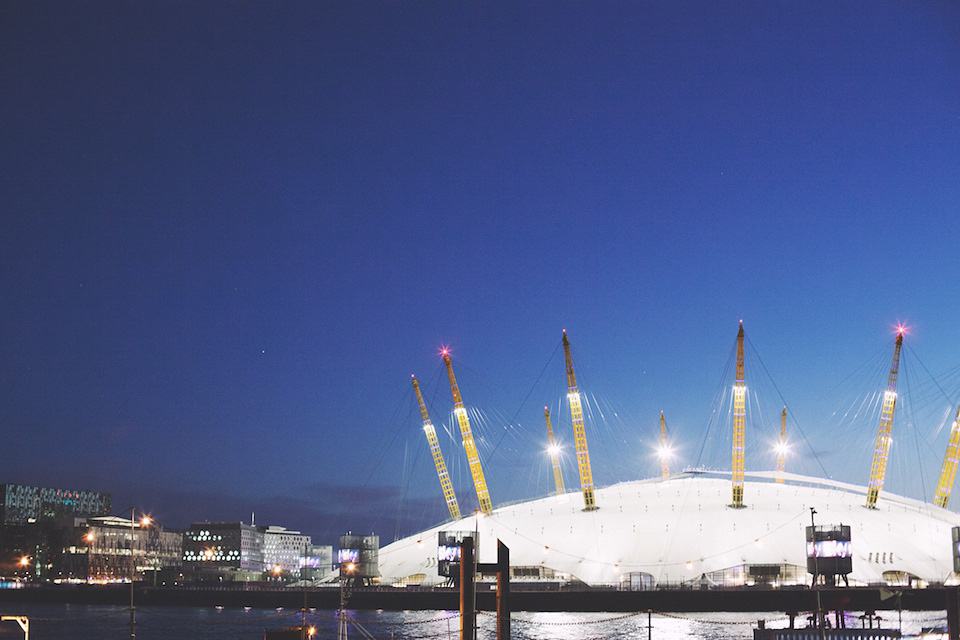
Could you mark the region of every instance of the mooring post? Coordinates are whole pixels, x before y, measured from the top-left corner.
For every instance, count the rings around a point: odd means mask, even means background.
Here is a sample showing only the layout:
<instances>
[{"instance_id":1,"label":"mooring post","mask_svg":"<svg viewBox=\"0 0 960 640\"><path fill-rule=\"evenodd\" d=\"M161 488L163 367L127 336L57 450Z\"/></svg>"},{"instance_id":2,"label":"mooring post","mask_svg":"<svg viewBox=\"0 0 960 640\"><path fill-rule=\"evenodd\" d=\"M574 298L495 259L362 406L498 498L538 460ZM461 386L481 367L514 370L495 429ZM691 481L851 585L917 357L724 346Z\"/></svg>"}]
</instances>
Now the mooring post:
<instances>
[{"instance_id":1,"label":"mooring post","mask_svg":"<svg viewBox=\"0 0 960 640\"><path fill-rule=\"evenodd\" d=\"M510 597L510 572L509 549L503 542L498 539L497 580L497 640L510 640L510 616L511 612Z\"/></svg>"},{"instance_id":2,"label":"mooring post","mask_svg":"<svg viewBox=\"0 0 960 640\"><path fill-rule=\"evenodd\" d=\"M648 612L648 640L652 640L652 610L648 608L647 614Z\"/></svg>"},{"instance_id":3,"label":"mooring post","mask_svg":"<svg viewBox=\"0 0 960 640\"><path fill-rule=\"evenodd\" d=\"M946 595L946 599L947 621L949 640L960 640L960 588L954 587L949 587L944 590Z\"/></svg>"},{"instance_id":4,"label":"mooring post","mask_svg":"<svg viewBox=\"0 0 960 640\"><path fill-rule=\"evenodd\" d=\"M475 574L474 541L472 537L466 537L461 541L460 566L460 640L475 640Z\"/></svg>"}]
</instances>

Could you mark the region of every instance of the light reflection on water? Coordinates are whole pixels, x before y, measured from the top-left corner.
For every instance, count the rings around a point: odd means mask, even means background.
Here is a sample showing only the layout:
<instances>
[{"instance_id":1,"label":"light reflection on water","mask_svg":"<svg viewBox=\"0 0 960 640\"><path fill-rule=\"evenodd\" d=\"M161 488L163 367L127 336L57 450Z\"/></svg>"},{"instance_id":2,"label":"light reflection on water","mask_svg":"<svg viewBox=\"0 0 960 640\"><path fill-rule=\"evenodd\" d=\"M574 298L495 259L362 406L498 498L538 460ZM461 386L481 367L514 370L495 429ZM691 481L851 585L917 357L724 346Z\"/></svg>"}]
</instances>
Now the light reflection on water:
<instances>
[{"instance_id":1,"label":"light reflection on water","mask_svg":"<svg viewBox=\"0 0 960 640\"><path fill-rule=\"evenodd\" d=\"M299 611L294 610L182 607L142 607L137 610L137 640L261 640L265 628L276 629L301 623ZM518 640L594 640L618 638L644 640L648 638L648 614L597 613L515 612L512 617L511 638ZM25 615L31 618L31 638L66 640L115 639L129 638L129 613L124 608L82 605L0 604L3 615ZM702 613L670 615L653 614L649 619L652 640L711 640L750 639L758 620L764 619L768 627L787 627L788 617L772 613ZM386 640L447 639L454 640L459 637L459 618L454 611L352 611L351 613L374 638ZM902 630L905 636L917 636L922 628L946 625L945 611L903 612ZM334 611L316 611L308 614L307 623L317 627L316 640L335 640L337 626ZM492 613L478 615L478 640L495 639L496 620ZM898 628L897 612L881 612L884 628ZM2 638L19 638L17 626L4 626L0 631ZM857 613L847 613L847 627L860 627L862 623ZM352 640L360 640L364 635L352 626L347 633ZM806 622L798 618L797 625L802 626Z\"/></svg>"}]
</instances>

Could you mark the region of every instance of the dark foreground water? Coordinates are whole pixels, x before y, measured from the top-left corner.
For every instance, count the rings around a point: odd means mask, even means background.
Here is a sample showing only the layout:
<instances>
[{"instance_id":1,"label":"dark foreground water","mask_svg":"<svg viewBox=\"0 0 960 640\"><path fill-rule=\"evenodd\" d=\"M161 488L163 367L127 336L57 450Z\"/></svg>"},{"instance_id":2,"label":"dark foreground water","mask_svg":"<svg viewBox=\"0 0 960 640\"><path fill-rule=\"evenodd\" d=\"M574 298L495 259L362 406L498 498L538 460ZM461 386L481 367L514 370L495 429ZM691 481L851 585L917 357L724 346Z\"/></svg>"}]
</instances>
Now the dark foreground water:
<instances>
[{"instance_id":1,"label":"dark foreground water","mask_svg":"<svg viewBox=\"0 0 960 640\"><path fill-rule=\"evenodd\" d=\"M143 607L137 609L136 637L140 640L262 640L265 630L300 625L300 612L291 610L182 607ZM31 619L30 640L129 640L129 610L115 607L80 605L0 604L2 615L25 615ZM515 612L512 617L512 637L518 640L592 640L622 638L648 639L648 614ZM676 615L652 614L652 640L689 640L751 639L757 620L765 619L768 627L786 627L786 616L767 613L704 613ZM404 612L350 611L350 616L361 623L369 636L351 625L347 635L353 640L372 637L379 640L458 639L459 617L456 611L414 611ZM945 612L903 612L902 629L905 636L917 636L923 627L945 626ZM316 640L336 639L337 624L335 611L311 611L306 622L316 627ZM479 639L495 638L495 618L489 614L479 614ZM6 622L0 625L0 640L22 638L23 634L14 623ZM898 627L897 612L882 612L884 627ZM862 626L858 613L848 613L846 626Z\"/></svg>"}]
</instances>

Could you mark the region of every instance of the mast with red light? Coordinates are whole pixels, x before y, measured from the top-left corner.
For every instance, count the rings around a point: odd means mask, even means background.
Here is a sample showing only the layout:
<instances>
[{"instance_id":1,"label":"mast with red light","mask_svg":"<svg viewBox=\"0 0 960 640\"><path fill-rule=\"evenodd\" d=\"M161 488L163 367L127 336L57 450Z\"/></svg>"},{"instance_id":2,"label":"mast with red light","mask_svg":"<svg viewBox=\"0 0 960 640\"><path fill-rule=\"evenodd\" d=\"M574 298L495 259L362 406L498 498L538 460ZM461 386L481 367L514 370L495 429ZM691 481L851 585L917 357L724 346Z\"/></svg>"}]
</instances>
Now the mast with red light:
<instances>
[{"instance_id":1,"label":"mast with red light","mask_svg":"<svg viewBox=\"0 0 960 640\"><path fill-rule=\"evenodd\" d=\"M435 465L444 497L452 519L461 520L461 515L453 486L438 441L435 428L429 417L418 382L415 377L411 376L423 423L423 427Z\"/></svg>"},{"instance_id":2,"label":"mast with red light","mask_svg":"<svg viewBox=\"0 0 960 640\"><path fill-rule=\"evenodd\" d=\"M460 429L463 443L477 495L481 511L486 515L491 514L493 510L490 496L486 484L479 456L470 425L467 413L462 400L454 374L448 349L443 349L442 354L448 375L455 406L454 410Z\"/></svg>"},{"instance_id":3,"label":"mast with red light","mask_svg":"<svg viewBox=\"0 0 960 640\"><path fill-rule=\"evenodd\" d=\"M584 511L592 511L598 509L595 501L593 480L585 430L580 395L578 390L570 348L570 344L564 329L562 338L565 356L568 391L567 397L570 408L575 440L576 454L581 486L584 499Z\"/></svg>"},{"instance_id":4,"label":"mast with red light","mask_svg":"<svg viewBox=\"0 0 960 640\"><path fill-rule=\"evenodd\" d=\"M555 484L556 494L561 495L565 493L565 489L560 465L559 452L559 448L556 444L550 417L549 409L544 406L544 411L546 423L548 443L548 449L551 459Z\"/></svg>"},{"instance_id":5,"label":"mast with red light","mask_svg":"<svg viewBox=\"0 0 960 640\"><path fill-rule=\"evenodd\" d=\"M732 470L732 507L737 508L743 508L744 479L745 475L745 401L746 391L744 367L744 332L741 319L737 339L737 349L736 378L733 393L734 406L733 425Z\"/></svg>"},{"instance_id":6,"label":"mast with red light","mask_svg":"<svg viewBox=\"0 0 960 640\"><path fill-rule=\"evenodd\" d=\"M958 464L960 460L960 406L958 406L956 416L953 422L948 443L935 495L934 504L939 507L946 508L948 503L957 472Z\"/></svg>"},{"instance_id":7,"label":"mast with red light","mask_svg":"<svg viewBox=\"0 0 960 640\"><path fill-rule=\"evenodd\" d=\"M891 434L897 397L896 389L900 355L905 327L898 327L894 353L886 389L884 394L880 421L875 446L870 478L867 491L866 508L875 508L878 495L884 484L885 474L892 438Z\"/></svg>"}]
</instances>

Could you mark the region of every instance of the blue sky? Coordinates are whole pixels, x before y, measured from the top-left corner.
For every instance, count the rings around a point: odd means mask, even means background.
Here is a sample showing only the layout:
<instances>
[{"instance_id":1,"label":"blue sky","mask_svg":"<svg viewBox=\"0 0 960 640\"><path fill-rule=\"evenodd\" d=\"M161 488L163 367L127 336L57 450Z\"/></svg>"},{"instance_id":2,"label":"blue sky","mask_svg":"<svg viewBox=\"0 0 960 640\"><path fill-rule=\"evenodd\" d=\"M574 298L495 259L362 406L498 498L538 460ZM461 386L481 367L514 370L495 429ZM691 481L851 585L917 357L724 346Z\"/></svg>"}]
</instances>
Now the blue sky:
<instances>
[{"instance_id":1,"label":"blue sky","mask_svg":"<svg viewBox=\"0 0 960 640\"><path fill-rule=\"evenodd\" d=\"M445 509L418 422L408 376L419 376L437 424L452 424L438 347L450 345L465 401L474 408L494 503L533 497L550 490L541 411L566 393L558 347L563 327L570 335L584 393L594 394L597 412L587 424L599 484L656 474L649 447L663 409L678 446L676 465L728 466L721 390L741 317L749 340L747 376L761 406L747 440L761 466L762 437L787 402L793 428L806 434L807 471L865 485L876 423L843 419L847 409L886 380L896 322L910 325L904 362L918 398L896 446L887 487L919 498L937 471L946 434L934 418L960 399L960 270L957 259L960 195L960 12L955 3L707 3L202 3L154 4L5 2L0 14L0 411L3 481L111 491L118 510L133 502L177 527L201 518L269 521L330 538L347 529L394 533L441 520ZM441 441L464 505L475 501L456 438ZM921 482L911 456L930 474Z\"/></svg>"}]
</instances>

